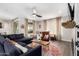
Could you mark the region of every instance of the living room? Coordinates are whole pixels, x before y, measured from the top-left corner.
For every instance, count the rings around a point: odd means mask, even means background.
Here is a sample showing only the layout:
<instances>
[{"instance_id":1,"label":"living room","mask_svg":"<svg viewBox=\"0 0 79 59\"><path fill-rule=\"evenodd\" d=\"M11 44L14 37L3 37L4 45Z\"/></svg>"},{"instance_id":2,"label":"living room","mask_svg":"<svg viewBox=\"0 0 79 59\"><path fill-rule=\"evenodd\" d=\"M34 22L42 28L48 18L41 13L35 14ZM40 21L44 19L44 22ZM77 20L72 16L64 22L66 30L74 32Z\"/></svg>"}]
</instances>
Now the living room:
<instances>
[{"instance_id":1,"label":"living room","mask_svg":"<svg viewBox=\"0 0 79 59\"><path fill-rule=\"evenodd\" d=\"M1 7L0 12L1 13L0 16L0 35L4 37L3 39L1 36L0 43L1 44L2 44L6 47L11 47L10 44L9 44L4 41L8 40L11 43L15 45L17 47L21 50L23 51L15 53L13 53L16 51L14 50L10 50L9 52L9 48L5 48L5 52L1 50L0 53L1 51L0 55L17 56L15 55L20 56L49 56L70 56L78 54L74 52L73 48L74 50L74 44L71 44L76 41L74 41L75 35L75 31L74 27L69 20L71 20L72 18L70 14L71 14L69 8L69 6L73 5L74 7L74 4L69 3L71 4L65 3L54 3L56 4L52 3L51 4L49 3L39 3L41 4L34 3L36 4L28 3L30 4L24 3L25 4L21 3L12 3L14 4L8 3L2 3L4 4L0 4ZM71 25L63 25L64 22L69 22L71 23L66 23L69 24ZM74 19L77 19L75 20L78 25L77 21L78 23L78 19L76 16ZM77 16L77 14L78 10L76 8L75 15ZM76 4L75 3L76 7L78 7L78 4ZM26 50L30 50L31 48L31 51L29 52ZM27 47L28 49L24 48ZM2 43L5 42L5 44ZM18 45L15 44L19 43L18 44ZM19 50L17 48L15 49ZM59 6L61 7L56 7ZM10 51L15 51L13 52ZM50 8L52 9L49 9ZM4 40L1 40L2 39ZM12 40L9 40L10 39ZM2 45L1 46L2 48ZM12 47L13 49L13 46ZM21 47L18 47L19 46ZM25 52L26 51L28 52ZM24 54L21 54L22 53Z\"/></svg>"}]
</instances>

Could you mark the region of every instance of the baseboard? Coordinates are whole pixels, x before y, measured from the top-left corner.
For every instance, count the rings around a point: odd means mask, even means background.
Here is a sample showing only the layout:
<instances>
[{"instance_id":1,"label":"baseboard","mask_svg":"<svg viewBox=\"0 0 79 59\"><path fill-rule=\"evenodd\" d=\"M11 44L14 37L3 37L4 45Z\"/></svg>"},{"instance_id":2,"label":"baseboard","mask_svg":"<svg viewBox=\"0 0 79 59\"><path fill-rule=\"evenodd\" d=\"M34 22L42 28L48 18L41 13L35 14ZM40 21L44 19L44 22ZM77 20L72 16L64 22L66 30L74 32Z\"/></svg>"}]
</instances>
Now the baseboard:
<instances>
[{"instance_id":1,"label":"baseboard","mask_svg":"<svg viewBox=\"0 0 79 59\"><path fill-rule=\"evenodd\" d=\"M72 42L72 40L57 40L59 41L68 42Z\"/></svg>"}]
</instances>

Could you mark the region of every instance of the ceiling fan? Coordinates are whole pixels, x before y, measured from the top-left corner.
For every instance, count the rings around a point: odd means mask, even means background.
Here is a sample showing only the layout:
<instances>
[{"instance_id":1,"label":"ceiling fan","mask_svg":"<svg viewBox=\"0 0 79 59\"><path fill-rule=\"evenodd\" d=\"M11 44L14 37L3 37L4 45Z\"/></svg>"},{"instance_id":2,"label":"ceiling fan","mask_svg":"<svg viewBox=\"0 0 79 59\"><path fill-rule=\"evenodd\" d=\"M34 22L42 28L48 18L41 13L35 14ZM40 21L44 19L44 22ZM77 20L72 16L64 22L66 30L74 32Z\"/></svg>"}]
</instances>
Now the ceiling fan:
<instances>
[{"instance_id":1,"label":"ceiling fan","mask_svg":"<svg viewBox=\"0 0 79 59\"><path fill-rule=\"evenodd\" d=\"M33 13L31 14L34 16L41 18L42 16L38 14L36 9L35 6L32 10Z\"/></svg>"},{"instance_id":2,"label":"ceiling fan","mask_svg":"<svg viewBox=\"0 0 79 59\"><path fill-rule=\"evenodd\" d=\"M70 14L71 20L69 20L65 22L62 23L62 26L66 28L73 28L77 26L75 21L74 20L74 10L75 12L74 8L75 10L75 5L73 5L73 10L70 4L69 2L68 5L68 6Z\"/></svg>"},{"instance_id":3,"label":"ceiling fan","mask_svg":"<svg viewBox=\"0 0 79 59\"><path fill-rule=\"evenodd\" d=\"M15 20L18 19L18 17L15 18L11 20L13 21L17 21Z\"/></svg>"}]
</instances>

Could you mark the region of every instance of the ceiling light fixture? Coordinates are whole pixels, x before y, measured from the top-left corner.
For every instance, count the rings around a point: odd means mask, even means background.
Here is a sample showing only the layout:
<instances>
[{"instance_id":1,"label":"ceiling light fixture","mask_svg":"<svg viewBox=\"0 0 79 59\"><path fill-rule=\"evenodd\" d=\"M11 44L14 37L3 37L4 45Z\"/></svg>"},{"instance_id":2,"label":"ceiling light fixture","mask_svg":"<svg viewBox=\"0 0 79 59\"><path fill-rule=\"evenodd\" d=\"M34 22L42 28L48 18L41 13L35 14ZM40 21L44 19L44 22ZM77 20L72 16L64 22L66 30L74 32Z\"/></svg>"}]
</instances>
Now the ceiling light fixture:
<instances>
[{"instance_id":1,"label":"ceiling light fixture","mask_svg":"<svg viewBox=\"0 0 79 59\"><path fill-rule=\"evenodd\" d=\"M42 16L38 14L38 13L35 6L32 10L33 10L32 16L33 14L34 18L35 16L41 18Z\"/></svg>"}]
</instances>

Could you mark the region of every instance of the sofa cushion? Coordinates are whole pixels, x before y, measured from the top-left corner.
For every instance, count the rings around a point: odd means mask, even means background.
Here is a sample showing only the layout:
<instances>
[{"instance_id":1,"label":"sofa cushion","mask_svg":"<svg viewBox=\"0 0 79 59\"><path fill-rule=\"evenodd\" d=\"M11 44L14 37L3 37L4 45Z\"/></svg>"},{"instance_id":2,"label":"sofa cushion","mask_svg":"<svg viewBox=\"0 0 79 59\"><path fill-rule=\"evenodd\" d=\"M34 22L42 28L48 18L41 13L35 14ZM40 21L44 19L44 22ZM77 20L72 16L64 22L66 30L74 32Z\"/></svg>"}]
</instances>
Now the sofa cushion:
<instances>
[{"instance_id":1,"label":"sofa cushion","mask_svg":"<svg viewBox=\"0 0 79 59\"><path fill-rule=\"evenodd\" d=\"M12 40L18 40L24 37L24 35L22 34L10 34L12 35L7 35L8 38Z\"/></svg>"},{"instance_id":2,"label":"sofa cushion","mask_svg":"<svg viewBox=\"0 0 79 59\"><path fill-rule=\"evenodd\" d=\"M2 56L6 55L5 52L4 47L0 42L0 56Z\"/></svg>"},{"instance_id":3,"label":"sofa cushion","mask_svg":"<svg viewBox=\"0 0 79 59\"><path fill-rule=\"evenodd\" d=\"M34 38L25 38L24 36L24 38L16 40L14 41L18 42L22 42L26 44L28 44L32 42L31 40Z\"/></svg>"},{"instance_id":4,"label":"sofa cushion","mask_svg":"<svg viewBox=\"0 0 79 59\"><path fill-rule=\"evenodd\" d=\"M33 38L26 38L26 37L20 39L18 41L21 41L22 42L22 41L31 41ZM16 41L17 41L17 40Z\"/></svg>"},{"instance_id":5,"label":"sofa cushion","mask_svg":"<svg viewBox=\"0 0 79 59\"><path fill-rule=\"evenodd\" d=\"M27 44L31 43L31 41L33 38L28 37L24 37L24 35L22 34L13 34L9 35L1 35L5 37L3 38L8 38L17 42L21 42Z\"/></svg>"},{"instance_id":6,"label":"sofa cushion","mask_svg":"<svg viewBox=\"0 0 79 59\"><path fill-rule=\"evenodd\" d=\"M8 56L12 55L10 56L16 56L22 54L22 51L14 45L9 42L7 38L6 40L3 36L0 36L0 52L1 54L0 55L10 55Z\"/></svg>"},{"instance_id":7,"label":"sofa cushion","mask_svg":"<svg viewBox=\"0 0 79 59\"><path fill-rule=\"evenodd\" d=\"M20 39L25 37L24 36L23 34L15 34L16 39Z\"/></svg>"},{"instance_id":8,"label":"sofa cushion","mask_svg":"<svg viewBox=\"0 0 79 59\"><path fill-rule=\"evenodd\" d=\"M41 50L42 52L41 48L42 49L40 45L34 48L30 49L29 50L29 51L21 55L22 56L41 56L42 55Z\"/></svg>"},{"instance_id":9,"label":"sofa cushion","mask_svg":"<svg viewBox=\"0 0 79 59\"><path fill-rule=\"evenodd\" d=\"M14 35L12 34L10 35L7 36L7 37L12 40L15 40L16 38L14 33Z\"/></svg>"},{"instance_id":10,"label":"sofa cushion","mask_svg":"<svg viewBox=\"0 0 79 59\"><path fill-rule=\"evenodd\" d=\"M22 54L22 51L14 45L12 43L11 45L11 41L10 43L7 39L4 43L4 45L5 53L9 56L18 56Z\"/></svg>"},{"instance_id":11,"label":"sofa cushion","mask_svg":"<svg viewBox=\"0 0 79 59\"><path fill-rule=\"evenodd\" d=\"M5 40L6 39L2 36L0 36L0 43L3 44Z\"/></svg>"},{"instance_id":12,"label":"sofa cushion","mask_svg":"<svg viewBox=\"0 0 79 59\"><path fill-rule=\"evenodd\" d=\"M17 43L24 47L26 46L26 44L22 42L20 42L18 41Z\"/></svg>"},{"instance_id":13,"label":"sofa cushion","mask_svg":"<svg viewBox=\"0 0 79 59\"><path fill-rule=\"evenodd\" d=\"M0 35L3 36L5 38L9 35Z\"/></svg>"}]
</instances>

